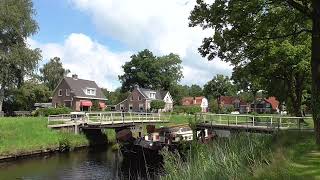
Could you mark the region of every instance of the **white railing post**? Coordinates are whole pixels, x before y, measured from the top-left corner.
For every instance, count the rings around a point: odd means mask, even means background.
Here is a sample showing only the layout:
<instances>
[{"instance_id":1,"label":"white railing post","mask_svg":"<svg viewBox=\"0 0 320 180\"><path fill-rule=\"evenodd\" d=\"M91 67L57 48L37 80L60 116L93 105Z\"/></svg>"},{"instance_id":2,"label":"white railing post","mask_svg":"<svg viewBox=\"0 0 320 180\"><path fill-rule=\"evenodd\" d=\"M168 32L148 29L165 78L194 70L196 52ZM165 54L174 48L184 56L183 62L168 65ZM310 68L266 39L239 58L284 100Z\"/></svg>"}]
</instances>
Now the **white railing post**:
<instances>
[{"instance_id":1,"label":"white railing post","mask_svg":"<svg viewBox=\"0 0 320 180\"><path fill-rule=\"evenodd\" d=\"M221 124L222 123L221 114L219 116L219 123Z\"/></svg>"},{"instance_id":2,"label":"white railing post","mask_svg":"<svg viewBox=\"0 0 320 180\"><path fill-rule=\"evenodd\" d=\"M252 123L254 127L255 125L255 116L253 116L252 120L254 121Z\"/></svg>"},{"instance_id":3,"label":"white railing post","mask_svg":"<svg viewBox=\"0 0 320 180\"><path fill-rule=\"evenodd\" d=\"M140 115L139 113L138 116L139 124L141 122Z\"/></svg>"},{"instance_id":4,"label":"white railing post","mask_svg":"<svg viewBox=\"0 0 320 180\"><path fill-rule=\"evenodd\" d=\"M100 125L102 122L102 114L100 112Z\"/></svg>"},{"instance_id":5,"label":"white railing post","mask_svg":"<svg viewBox=\"0 0 320 180\"><path fill-rule=\"evenodd\" d=\"M279 125L280 124L279 126L281 129L282 125L282 118L280 116L280 121Z\"/></svg>"},{"instance_id":6,"label":"white railing post","mask_svg":"<svg viewBox=\"0 0 320 180\"><path fill-rule=\"evenodd\" d=\"M271 115L271 123L270 127L272 128L273 121L273 117Z\"/></svg>"},{"instance_id":7,"label":"white railing post","mask_svg":"<svg viewBox=\"0 0 320 180\"><path fill-rule=\"evenodd\" d=\"M237 120L238 122L238 116L236 114L235 118L236 116L236 125L238 125Z\"/></svg>"},{"instance_id":8,"label":"white railing post","mask_svg":"<svg viewBox=\"0 0 320 180\"><path fill-rule=\"evenodd\" d=\"M113 118L112 114L113 114L112 111L110 115L112 123L113 125Z\"/></svg>"}]
</instances>

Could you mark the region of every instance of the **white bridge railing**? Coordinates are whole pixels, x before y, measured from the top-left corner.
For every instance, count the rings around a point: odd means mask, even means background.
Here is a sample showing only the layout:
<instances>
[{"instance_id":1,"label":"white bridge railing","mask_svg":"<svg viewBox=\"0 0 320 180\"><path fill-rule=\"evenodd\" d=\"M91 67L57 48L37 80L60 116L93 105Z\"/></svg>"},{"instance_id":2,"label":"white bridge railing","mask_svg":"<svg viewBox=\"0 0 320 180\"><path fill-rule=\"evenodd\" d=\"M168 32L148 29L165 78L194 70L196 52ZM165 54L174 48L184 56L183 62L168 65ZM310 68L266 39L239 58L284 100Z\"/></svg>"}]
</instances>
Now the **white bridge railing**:
<instances>
[{"instance_id":1,"label":"white bridge railing","mask_svg":"<svg viewBox=\"0 0 320 180\"><path fill-rule=\"evenodd\" d=\"M50 115L48 118L48 125L67 124L65 125L72 124L89 124L93 125L98 124L104 124L137 123L152 123L168 121L169 117L165 115L158 113L150 113L130 112L89 112L91 113L73 114Z\"/></svg>"},{"instance_id":2,"label":"white bridge railing","mask_svg":"<svg viewBox=\"0 0 320 180\"><path fill-rule=\"evenodd\" d=\"M196 114L196 119L201 123L209 123L213 125L218 125L237 126L256 127L267 128L290 129L311 129L311 127L307 125L314 123L312 121L312 117L298 117L280 116L260 115L256 116L252 115L244 115L238 114L240 115L230 114L217 114L203 113L199 113L201 114Z\"/></svg>"},{"instance_id":3,"label":"white bridge railing","mask_svg":"<svg viewBox=\"0 0 320 180\"><path fill-rule=\"evenodd\" d=\"M166 116L162 115L159 113L149 113L129 112L98 112L96 113L86 113L86 122L89 123L111 124L128 123L135 123L154 122L160 122L168 120Z\"/></svg>"}]
</instances>

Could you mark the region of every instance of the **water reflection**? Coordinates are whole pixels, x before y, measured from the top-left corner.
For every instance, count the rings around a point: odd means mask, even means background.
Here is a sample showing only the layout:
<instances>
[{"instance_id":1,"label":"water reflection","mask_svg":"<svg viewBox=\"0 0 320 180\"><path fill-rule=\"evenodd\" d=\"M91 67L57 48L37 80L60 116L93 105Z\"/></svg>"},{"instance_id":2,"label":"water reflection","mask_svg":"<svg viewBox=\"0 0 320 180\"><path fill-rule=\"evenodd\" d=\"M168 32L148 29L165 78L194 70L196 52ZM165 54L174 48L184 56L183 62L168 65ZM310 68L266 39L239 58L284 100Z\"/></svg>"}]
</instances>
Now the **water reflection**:
<instances>
[{"instance_id":1,"label":"water reflection","mask_svg":"<svg viewBox=\"0 0 320 180\"><path fill-rule=\"evenodd\" d=\"M21 179L28 180L57 179L66 180L77 179L81 180L94 179L159 179L158 172L159 164L153 159L149 159L147 165L143 157L133 156L126 158L122 157L120 152L113 152L109 149L105 148L96 148L92 149L87 149L69 153L57 154L41 157L36 157L10 162L0 163L0 180Z\"/></svg>"}]
</instances>

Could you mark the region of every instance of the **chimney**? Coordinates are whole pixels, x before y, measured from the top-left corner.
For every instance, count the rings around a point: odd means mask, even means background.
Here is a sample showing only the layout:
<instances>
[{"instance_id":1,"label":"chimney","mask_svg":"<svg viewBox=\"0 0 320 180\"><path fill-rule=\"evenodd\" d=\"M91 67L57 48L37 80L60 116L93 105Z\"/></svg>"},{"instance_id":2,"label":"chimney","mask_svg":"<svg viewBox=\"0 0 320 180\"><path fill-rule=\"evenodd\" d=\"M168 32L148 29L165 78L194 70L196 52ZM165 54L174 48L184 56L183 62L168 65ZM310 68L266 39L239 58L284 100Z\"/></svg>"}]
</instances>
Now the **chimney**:
<instances>
[{"instance_id":1,"label":"chimney","mask_svg":"<svg viewBox=\"0 0 320 180\"><path fill-rule=\"evenodd\" d=\"M78 75L77 74L73 74L72 77L75 81L76 80L78 79Z\"/></svg>"},{"instance_id":2,"label":"chimney","mask_svg":"<svg viewBox=\"0 0 320 180\"><path fill-rule=\"evenodd\" d=\"M134 84L134 89L139 89L139 85L137 83L135 86Z\"/></svg>"}]
</instances>

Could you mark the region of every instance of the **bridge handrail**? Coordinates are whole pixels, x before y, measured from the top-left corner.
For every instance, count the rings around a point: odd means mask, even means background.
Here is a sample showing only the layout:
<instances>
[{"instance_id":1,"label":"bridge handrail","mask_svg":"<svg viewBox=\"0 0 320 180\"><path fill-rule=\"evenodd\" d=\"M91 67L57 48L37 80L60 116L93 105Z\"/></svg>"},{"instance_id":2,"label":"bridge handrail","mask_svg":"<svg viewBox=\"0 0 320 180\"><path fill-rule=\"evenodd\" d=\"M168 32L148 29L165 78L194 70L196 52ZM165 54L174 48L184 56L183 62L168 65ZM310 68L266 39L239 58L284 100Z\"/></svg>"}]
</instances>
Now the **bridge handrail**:
<instances>
[{"instance_id":1,"label":"bridge handrail","mask_svg":"<svg viewBox=\"0 0 320 180\"><path fill-rule=\"evenodd\" d=\"M251 115L229 114L224 114L202 113L197 113L196 116L200 117L200 121L202 121L202 123L210 122L212 125L213 121L215 124L222 125L240 125L238 126L245 124L249 127L262 126L261 123L264 123L265 128L290 128L297 127L298 129L302 129L300 119L312 119L312 117L308 116L302 117L282 116L276 115L278 116L259 116ZM239 121L238 118L240 117L246 117L245 122L243 119ZM213 119L212 116L217 117L219 118L217 119ZM224 119L221 117L226 117L229 119ZM234 119L229 120L231 119L230 118L236 118Z\"/></svg>"}]
</instances>

